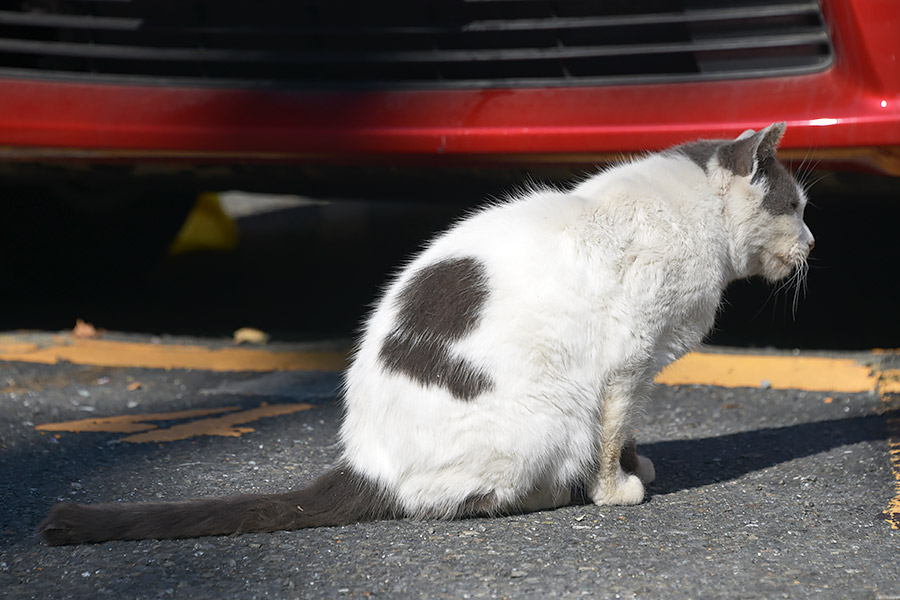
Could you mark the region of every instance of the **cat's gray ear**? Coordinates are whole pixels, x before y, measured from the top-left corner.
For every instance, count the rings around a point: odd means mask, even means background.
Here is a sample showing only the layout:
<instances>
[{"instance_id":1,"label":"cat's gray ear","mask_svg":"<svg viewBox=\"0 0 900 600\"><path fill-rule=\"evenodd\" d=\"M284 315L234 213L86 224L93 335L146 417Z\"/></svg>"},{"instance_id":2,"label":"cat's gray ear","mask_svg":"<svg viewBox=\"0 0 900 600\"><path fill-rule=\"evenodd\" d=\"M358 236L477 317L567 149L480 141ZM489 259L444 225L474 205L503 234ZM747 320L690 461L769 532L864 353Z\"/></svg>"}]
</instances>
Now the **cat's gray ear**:
<instances>
[{"instance_id":1,"label":"cat's gray ear","mask_svg":"<svg viewBox=\"0 0 900 600\"><path fill-rule=\"evenodd\" d=\"M758 133L762 134L762 138L756 151L757 158L760 160L770 157L774 157L777 147L785 132L786 126L786 122L781 122L770 125Z\"/></svg>"},{"instance_id":2,"label":"cat's gray ear","mask_svg":"<svg viewBox=\"0 0 900 600\"><path fill-rule=\"evenodd\" d=\"M737 175L744 177L752 176L760 162L769 157L774 156L776 148L786 129L786 123L782 122L773 124L757 132L751 129L744 132L732 142L721 147L718 152L719 165L727 168Z\"/></svg>"}]
</instances>

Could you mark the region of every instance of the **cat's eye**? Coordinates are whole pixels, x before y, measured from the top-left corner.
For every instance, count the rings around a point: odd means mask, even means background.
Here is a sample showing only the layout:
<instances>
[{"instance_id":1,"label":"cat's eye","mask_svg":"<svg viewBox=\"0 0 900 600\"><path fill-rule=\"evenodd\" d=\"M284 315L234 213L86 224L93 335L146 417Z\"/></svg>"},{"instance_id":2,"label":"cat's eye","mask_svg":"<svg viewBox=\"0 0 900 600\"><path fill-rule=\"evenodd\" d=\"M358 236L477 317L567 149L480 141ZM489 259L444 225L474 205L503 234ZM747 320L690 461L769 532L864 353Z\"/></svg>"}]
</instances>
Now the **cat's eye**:
<instances>
[{"instance_id":1,"label":"cat's eye","mask_svg":"<svg viewBox=\"0 0 900 600\"><path fill-rule=\"evenodd\" d=\"M793 210L795 211L799 210L800 204L798 201L792 201L790 205Z\"/></svg>"}]
</instances>

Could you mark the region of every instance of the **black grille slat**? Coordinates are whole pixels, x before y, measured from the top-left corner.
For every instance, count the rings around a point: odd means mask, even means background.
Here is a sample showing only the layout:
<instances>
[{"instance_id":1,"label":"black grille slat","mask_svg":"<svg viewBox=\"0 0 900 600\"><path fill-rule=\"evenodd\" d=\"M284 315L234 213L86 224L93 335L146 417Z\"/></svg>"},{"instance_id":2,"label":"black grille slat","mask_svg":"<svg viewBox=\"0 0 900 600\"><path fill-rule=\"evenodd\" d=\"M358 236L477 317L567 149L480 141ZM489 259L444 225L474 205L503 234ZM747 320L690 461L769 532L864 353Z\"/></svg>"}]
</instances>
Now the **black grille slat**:
<instances>
[{"instance_id":1,"label":"black grille slat","mask_svg":"<svg viewBox=\"0 0 900 600\"><path fill-rule=\"evenodd\" d=\"M141 24L141 19L127 19L107 17L89 17L74 15L58 15L54 14L4 11L0 11L0 25L17 25L37 27L52 27L86 29L92 29L97 28L117 30L137 30Z\"/></svg>"},{"instance_id":2,"label":"black grille slat","mask_svg":"<svg viewBox=\"0 0 900 600\"><path fill-rule=\"evenodd\" d=\"M810 72L826 68L832 60L831 43L817 2L755 1L683 3L692 7L673 13L670 3L651 0L599 2L522 0L390 1L349 5L327 0L306 0L278 6L286 15L266 13L260 5L225 0L179 3L177 10L140 0L28 0L27 7L41 6L39 11L25 11L15 2L0 0L0 74L104 80L126 77L135 81L209 85L272 86L313 89L349 86L428 88L575 85L652 81L681 81Z\"/></svg>"},{"instance_id":3,"label":"black grille slat","mask_svg":"<svg viewBox=\"0 0 900 600\"><path fill-rule=\"evenodd\" d=\"M236 51L204 49L153 48L133 46L110 46L100 47L87 44L0 40L0 51L28 53L40 51L49 56L63 57L104 58L164 61L192 61L196 60L221 62L256 63L264 60L277 63L319 65L397 63L463 63L471 61L509 61L579 59L602 57L753 49L810 45L827 42L827 36L820 32L813 32L746 40L738 39L661 44L633 45L618 45L614 47L601 47L488 50L437 50L418 52L374 52L361 56L350 53L298 53L282 52L274 56L262 51Z\"/></svg>"},{"instance_id":4,"label":"black grille slat","mask_svg":"<svg viewBox=\"0 0 900 600\"><path fill-rule=\"evenodd\" d=\"M781 16L816 15L819 11L816 3L805 2L792 4L746 8L704 9L679 13L663 13L570 18L556 17L541 19L487 20L468 23L462 26L437 26L327 27L283 27L279 28L227 27L183 27L177 31L197 35L253 35L274 33L295 35L332 34L351 35L378 33L382 35L401 35L405 34L434 35L458 32L532 31L686 23L712 21L756 19ZM79 29L102 29L136 31L140 28L142 21L137 18L124 18L17 12L0 10L0 25L22 25L44 27L67 27ZM164 26L159 31L167 31Z\"/></svg>"},{"instance_id":5,"label":"black grille slat","mask_svg":"<svg viewBox=\"0 0 900 600\"><path fill-rule=\"evenodd\" d=\"M703 9L678 13L658 13L652 14L618 15L606 17L552 18L538 20L534 19L511 21L484 21L468 25L465 29L469 31L493 31L514 28L526 28L531 30L544 29L607 27L688 23L737 19L755 19L781 16L816 15L819 11L817 3L806 2L786 5L762 6L757 8Z\"/></svg>"}]
</instances>

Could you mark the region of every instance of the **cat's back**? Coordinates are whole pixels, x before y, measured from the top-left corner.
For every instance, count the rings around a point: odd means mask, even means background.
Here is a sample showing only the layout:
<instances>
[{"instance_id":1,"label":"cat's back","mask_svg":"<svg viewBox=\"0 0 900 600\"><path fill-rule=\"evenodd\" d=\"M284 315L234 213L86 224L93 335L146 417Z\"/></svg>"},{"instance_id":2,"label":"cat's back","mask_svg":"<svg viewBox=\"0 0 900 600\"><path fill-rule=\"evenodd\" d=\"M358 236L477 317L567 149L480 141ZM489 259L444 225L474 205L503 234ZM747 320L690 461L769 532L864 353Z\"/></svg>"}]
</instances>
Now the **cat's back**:
<instances>
[{"instance_id":1,"label":"cat's back","mask_svg":"<svg viewBox=\"0 0 900 600\"><path fill-rule=\"evenodd\" d=\"M484 286L495 301L516 298L524 287L536 290L546 287L553 281L568 277L578 261L578 241L574 233L583 219L587 205L584 199L570 193L548 189L530 191L514 199L492 204L473 213L430 242L391 282L373 314L370 324L377 327L383 316L387 328L396 318L396 310L405 297L418 290L424 292L420 283L442 279L441 285L432 291L443 297L474 286ZM426 302L437 298L423 298L420 293L417 299Z\"/></svg>"},{"instance_id":2,"label":"cat's back","mask_svg":"<svg viewBox=\"0 0 900 600\"><path fill-rule=\"evenodd\" d=\"M523 251L526 256L532 252L546 252L552 250L582 217L586 206L583 199L571 193L547 188L530 190L512 199L492 204L471 214L433 241L416 262L427 263L443 255L466 254L481 257L485 260L500 259L507 257L521 257Z\"/></svg>"},{"instance_id":3,"label":"cat's back","mask_svg":"<svg viewBox=\"0 0 900 600\"><path fill-rule=\"evenodd\" d=\"M620 311L637 301L650 302L659 285L678 285L668 274L689 271L706 280L705 270L715 270L708 257L721 250L709 248L715 236L706 218L716 212L709 206L698 206L696 198L703 178L701 169L689 168L686 175L679 170L684 161L656 156L622 165L591 177L572 190L535 189L476 211L430 242L391 282L369 319L357 362L377 362L376 346L396 329L408 326L413 314L445 324L468 334L487 329L513 343L520 341L518 331L538 332L595 319L602 321L614 310Z\"/></svg>"}]
</instances>

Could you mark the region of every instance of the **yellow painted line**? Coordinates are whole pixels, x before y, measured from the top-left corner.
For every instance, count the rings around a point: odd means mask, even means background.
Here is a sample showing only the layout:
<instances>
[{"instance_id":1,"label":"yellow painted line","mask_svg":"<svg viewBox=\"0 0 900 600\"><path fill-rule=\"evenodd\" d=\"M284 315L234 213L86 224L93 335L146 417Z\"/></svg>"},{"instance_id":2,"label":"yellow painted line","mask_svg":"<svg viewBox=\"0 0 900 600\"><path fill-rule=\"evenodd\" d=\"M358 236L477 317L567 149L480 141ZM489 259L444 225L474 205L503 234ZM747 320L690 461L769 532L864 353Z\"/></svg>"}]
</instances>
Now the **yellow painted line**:
<instances>
[{"instance_id":1,"label":"yellow painted line","mask_svg":"<svg viewBox=\"0 0 900 600\"><path fill-rule=\"evenodd\" d=\"M657 383L668 385L701 385L727 387L770 387L776 389L792 389L841 393L855 393L875 390L878 384L878 376L869 368L851 359L844 359L817 357L749 355L712 353L691 353L667 367L656 378Z\"/></svg>"},{"instance_id":2,"label":"yellow painted line","mask_svg":"<svg viewBox=\"0 0 900 600\"><path fill-rule=\"evenodd\" d=\"M307 370L342 371L348 365L348 353L344 351L274 351L266 349L235 347L215 349L192 345L157 344L74 338L69 336L55 336L51 341L41 344L17 339L0 340L0 361L19 361L52 364L59 362L98 366L171 369L193 369L213 371L250 371ZM755 387L766 386L776 389L795 389L849 393L871 391L878 387L878 376L869 368L851 359L791 356L776 356L706 353L691 353L667 368L657 376L656 382L667 385L709 385L727 387ZM900 392L900 373L892 379L883 377L882 384L889 393Z\"/></svg>"},{"instance_id":3,"label":"yellow painted line","mask_svg":"<svg viewBox=\"0 0 900 600\"><path fill-rule=\"evenodd\" d=\"M84 365L143 368L174 369L195 369L213 371L250 371L313 370L336 371L343 370L347 363L347 352L273 351L269 350L232 347L213 349L200 346L125 342L57 336L48 344L14 342L0 343L0 361L18 361L48 364L67 362Z\"/></svg>"},{"instance_id":4,"label":"yellow painted line","mask_svg":"<svg viewBox=\"0 0 900 600\"><path fill-rule=\"evenodd\" d=\"M880 374L879 390L884 412L887 417L886 422L889 435L889 457L894 477L894 495L890 500L884 512L885 518L893 529L900 529L900 369L885 369Z\"/></svg>"},{"instance_id":5,"label":"yellow painted line","mask_svg":"<svg viewBox=\"0 0 900 600\"><path fill-rule=\"evenodd\" d=\"M900 369L889 369L881 372L881 378L879 382L879 391L883 394L900 394Z\"/></svg>"},{"instance_id":6,"label":"yellow painted line","mask_svg":"<svg viewBox=\"0 0 900 600\"><path fill-rule=\"evenodd\" d=\"M280 404L278 405L264 405L260 407L226 415L221 417L198 420L164 429L137 434L122 438L123 442L168 442L181 440L200 435L230 437L239 437L245 433L252 433L255 429L248 427L236 427L263 418L273 417L311 409L314 405L306 404Z\"/></svg>"},{"instance_id":7,"label":"yellow painted line","mask_svg":"<svg viewBox=\"0 0 900 600\"><path fill-rule=\"evenodd\" d=\"M88 432L113 432L128 433L145 431L158 428L147 421L160 421L181 420L238 410L240 406L231 406L209 409L199 409L173 412L130 415L120 415L111 417L93 418L57 423L53 423L37 425L36 429L41 431Z\"/></svg>"},{"instance_id":8,"label":"yellow painted line","mask_svg":"<svg viewBox=\"0 0 900 600\"><path fill-rule=\"evenodd\" d=\"M90 431L136 433L118 440L124 442L168 442L181 440L203 435L210 436L237 437L256 430L249 427L237 427L260 419L289 414L313 408L313 405L303 403L271 405L264 403L260 407L241 411L238 406L136 415L128 415L37 425L36 430L52 432L73 432L78 433ZM151 422L183 420L212 415L222 413L230 413L220 417L197 419L165 428L160 428Z\"/></svg>"},{"instance_id":9,"label":"yellow painted line","mask_svg":"<svg viewBox=\"0 0 900 600\"><path fill-rule=\"evenodd\" d=\"M887 507L884 512L886 519L890 524L893 529L900 529L900 438L896 435L900 429L900 419L895 419L896 423L890 428L893 433L889 443L890 451L890 459L895 480L895 495L889 502Z\"/></svg>"}]
</instances>

